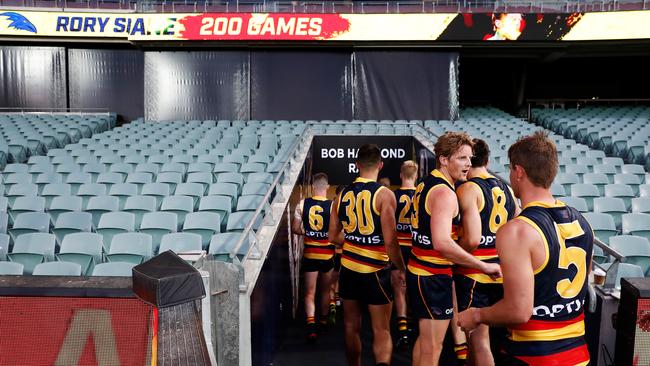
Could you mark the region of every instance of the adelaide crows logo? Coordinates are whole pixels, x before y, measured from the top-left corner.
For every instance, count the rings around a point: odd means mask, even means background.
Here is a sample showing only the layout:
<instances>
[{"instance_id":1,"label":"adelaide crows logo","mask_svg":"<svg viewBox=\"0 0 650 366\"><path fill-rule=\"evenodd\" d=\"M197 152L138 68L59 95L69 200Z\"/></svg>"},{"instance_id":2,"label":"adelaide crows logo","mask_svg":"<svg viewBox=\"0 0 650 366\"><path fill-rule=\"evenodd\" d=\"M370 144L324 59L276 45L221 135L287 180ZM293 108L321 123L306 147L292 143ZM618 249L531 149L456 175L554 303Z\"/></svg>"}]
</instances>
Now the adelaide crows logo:
<instances>
[{"instance_id":1,"label":"adelaide crows logo","mask_svg":"<svg viewBox=\"0 0 650 366\"><path fill-rule=\"evenodd\" d=\"M4 12L0 13L0 17L6 17L10 22L8 27L33 33L37 33L36 27L24 16L15 12Z\"/></svg>"}]
</instances>

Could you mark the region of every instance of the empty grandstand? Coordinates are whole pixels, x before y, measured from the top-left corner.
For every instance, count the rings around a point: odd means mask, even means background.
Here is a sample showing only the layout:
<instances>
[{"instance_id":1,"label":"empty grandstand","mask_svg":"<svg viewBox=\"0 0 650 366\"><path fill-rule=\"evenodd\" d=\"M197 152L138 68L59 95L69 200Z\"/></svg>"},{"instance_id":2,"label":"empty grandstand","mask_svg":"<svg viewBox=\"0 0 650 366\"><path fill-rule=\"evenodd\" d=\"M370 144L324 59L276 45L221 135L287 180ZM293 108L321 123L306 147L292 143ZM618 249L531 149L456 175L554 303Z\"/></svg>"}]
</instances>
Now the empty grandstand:
<instances>
[{"instance_id":1,"label":"empty grandstand","mask_svg":"<svg viewBox=\"0 0 650 366\"><path fill-rule=\"evenodd\" d=\"M347 186L357 177L356 154L362 144L377 143L384 163L380 176L399 188L401 162L414 159L423 177L436 167L434 144L446 131L462 131L486 141L491 151L488 171L510 184L509 147L521 137L544 130L557 146L559 167L551 188L553 196L583 214L594 231L593 265L585 307L585 333L592 365L648 364L646 323L614 324L612 316L625 312L641 318L650 307L640 300L638 310L626 308L631 278L650 278L650 78L645 70L650 59L650 11L643 1L467 1L64 1L0 0L0 242L0 302L4 317L0 324L0 365L85 364L179 364L173 353L195 352L194 346L205 343L212 365L346 364L342 319L314 344L305 344L303 334L302 239L289 228L297 204L310 194L310 178L317 172L328 173L331 199L336 186ZM157 320L166 310L137 300L131 280L134 268L171 249L200 272L207 296L190 302L184 321ZM365 312L361 334L363 365L372 363L369 320ZM448 332L440 365L456 364L452 332ZM411 349L393 352L392 365L411 365ZM156 341L187 331L193 338L170 346ZM636 292L645 298L644 279L634 283Z\"/></svg>"}]
</instances>

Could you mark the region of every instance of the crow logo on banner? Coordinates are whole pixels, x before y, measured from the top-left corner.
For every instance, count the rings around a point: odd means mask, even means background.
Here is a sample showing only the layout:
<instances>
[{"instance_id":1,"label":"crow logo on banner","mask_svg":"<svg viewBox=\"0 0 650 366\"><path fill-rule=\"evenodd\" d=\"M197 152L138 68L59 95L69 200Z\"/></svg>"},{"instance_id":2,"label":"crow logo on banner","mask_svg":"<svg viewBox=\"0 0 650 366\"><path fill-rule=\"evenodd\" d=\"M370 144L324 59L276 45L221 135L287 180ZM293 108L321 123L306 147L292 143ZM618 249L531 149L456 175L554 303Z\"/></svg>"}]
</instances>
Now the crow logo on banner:
<instances>
[{"instance_id":1,"label":"crow logo on banner","mask_svg":"<svg viewBox=\"0 0 650 366\"><path fill-rule=\"evenodd\" d=\"M0 13L0 17L6 17L10 21L9 28L13 28L17 30L21 30L33 33L37 33L36 27L24 16L18 13L14 12L4 12Z\"/></svg>"}]
</instances>

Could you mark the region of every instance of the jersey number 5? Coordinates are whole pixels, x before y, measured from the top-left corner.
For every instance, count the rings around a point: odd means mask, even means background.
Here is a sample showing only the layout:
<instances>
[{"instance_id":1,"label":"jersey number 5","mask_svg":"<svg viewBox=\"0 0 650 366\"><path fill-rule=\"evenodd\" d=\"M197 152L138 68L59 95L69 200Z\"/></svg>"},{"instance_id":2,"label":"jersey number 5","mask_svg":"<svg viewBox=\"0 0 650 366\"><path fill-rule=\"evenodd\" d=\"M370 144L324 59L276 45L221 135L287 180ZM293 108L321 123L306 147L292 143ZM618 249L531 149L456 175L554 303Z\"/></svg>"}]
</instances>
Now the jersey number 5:
<instances>
[{"instance_id":1,"label":"jersey number 5","mask_svg":"<svg viewBox=\"0 0 650 366\"><path fill-rule=\"evenodd\" d=\"M577 220L570 223L560 224L555 223L555 228L560 247L558 267L562 269L568 269L571 264L576 265L577 272L573 280L566 278L557 282L556 289L558 294L563 298L569 299L577 296L582 289L585 282L587 270L586 265L586 250L576 246L566 247L566 240L576 238L585 234Z\"/></svg>"},{"instance_id":2,"label":"jersey number 5","mask_svg":"<svg viewBox=\"0 0 650 366\"><path fill-rule=\"evenodd\" d=\"M369 235L373 233L375 229L371 208L371 200L372 196L370 191L364 190L355 195L353 191L349 191L343 196L342 201L346 203L345 208L345 213L348 220L347 224L342 221L345 233L352 233L358 228L360 235Z\"/></svg>"}]
</instances>

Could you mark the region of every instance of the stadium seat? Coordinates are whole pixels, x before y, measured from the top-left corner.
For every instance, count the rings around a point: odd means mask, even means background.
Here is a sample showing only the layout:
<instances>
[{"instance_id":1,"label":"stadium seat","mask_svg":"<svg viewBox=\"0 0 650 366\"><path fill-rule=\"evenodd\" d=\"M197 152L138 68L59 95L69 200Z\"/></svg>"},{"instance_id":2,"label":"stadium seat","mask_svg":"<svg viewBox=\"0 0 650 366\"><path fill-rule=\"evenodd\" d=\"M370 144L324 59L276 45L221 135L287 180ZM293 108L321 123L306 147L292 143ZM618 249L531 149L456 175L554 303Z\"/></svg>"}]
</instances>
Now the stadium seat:
<instances>
[{"instance_id":1,"label":"stadium seat","mask_svg":"<svg viewBox=\"0 0 650 366\"><path fill-rule=\"evenodd\" d=\"M580 212L586 212L590 211L588 209L586 200L580 197L573 197L570 196L566 197L560 197L557 199L565 203L566 205L574 208Z\"/></svg>"},{"instance_id":2,"label":"stadium seat","mask_svg":"<svg viewBox=\"0 0 650 366\"><path fill-rule=\"evenodd\" d=\"M96 265L92 273L92 276L107 276L128 277L132 277L132 269L136 264L132 263L120 262L112 262L108 263L101 263Z\"/></svg>"},{"instance_id":3,"label":"stadium seat","mask_svg":"<svg viewBox=\"0 0 650 366\"><path fill-rule=\"evenodd\" d=\"M163 236L170 233L176 232L178 227L177 216L174 212L152 212L150 213L145 213L143 216L139 231L151 235L152 239L152 244L154 253L157 253Z\"/></svg>"},{"instance_id":4,"label":"stadium seat","mask_svg":"<svg viewBox=\"0 0 650 366\"><path fill-rule=\"evenodd\" d=\"M599 173L604 174L608 177L609 183L613 183L613 176L618 173L616 167L612 165L607 165L602 164L594 166L594 173Z\"/></svg>"},{"instance_id":5,"label":"stadium seat","mask_svg":"<svg viewBox=\"0 0 650 366\"><path fill-rule=\"evenodd\" d=\"M621 172L625 174L632 174L636 175L639 179L641 184L642 183L646 183L645 180L645 175L646 173L644 168L643 165L633 164L624 164L621 168Z\"/></svg>"},{"instance_id":6,"label":"stadium seat","mask_svg":"<svg viewBox=\"0 0 650 366\"><path fill-rule=\"evenodd\" d=\"M213 255L216 259L224 261L230 261L229 257L229 253L235 248L235 246L240 239L242 234L235 232L225 233L215 234L211 239L209 247L208 253ZM245 255L248 250L249 246L249 242L246 240L242 245L239 250L238 254L242 256Z\"/></svg>"},{"instance_id":7,"label":"stadium seat","mask_svg":"<svg viewBox=\"0 0 650 366\"><path fill-rule=\"evenodd\" d=\"M6 194L8 201L9 207L13 207L13 203L17 197L32 196L38 196L38 188L36 184L30 183L22 183L20 184L15 184L10 187Z\"/></svg>"},{"instance_id":8,"label":"stadium seat","mask_svg":"<svg viewBox=\"0 0 650 366\"><path fill-rule=\"evenodd\" d=\"M105 248L105 252L109 253L111 241L114 236L121 233L134 232L136 228L135 225L135 216L133 213L125 212L108 212L101 215L96 231L97 233L102 235Z\"/></svg>"},{"instance_id":9,"label":"stadium seat","mask_svg":"<svg viewBox=\"0 0 650 366\"><path fill-rule=\"evenodd\" d=\"M223 173L219 173L217 176L217 183L233 183L237 185L238 186L238 190L242 187L244 183L244 179L242 174L240 173L230 172L227 172Z\"/></svg>"},{"instance_id":10,"label":"stadium seat","mask_svg":"<svg viewBox=\"0 0 650 366\"><path fill-rule=\"evenodd\" d=\"M9 212L10 218L12 222L15 221L16 216L23 213L30 212L45 212L45 198L41 197L30 196L24 197L21 196L16 198Z\"/></svg>"},{"instance_id":11,"label":"stadium seat","mask_svg":"<svg viewBox=\"0 0 650 366\"><path fill-rule=\"evenodd\" d=\"M603 213L593 213L589 212L582 215L587 219L594 232L594 235L604 243L609 245L609 238L617 234L618 232L615 225L614 220L611 215Z\"/></svg>"},{"instance_id":12,"label":"stadium seat","mask_svg":"<svg viewBox=\"0 0 650 366\"><path fill-rule=\"evenodd\" d=\"M38 276L36 275L57 276L78 276L82 275L82 267L78 263L57 261L58 262L51 262L41 263L36 265L33 270L33 275Z\"/></svg>"},{"instance_id":13,"label":"stadium seat","mask_svg":"<svg viewBox=\"0 0 650 366\"><path fill-rule=\"evenodd\" d=\"M615 288L620 290L621 286L620 287L620 282L621 278L627 278L644 277L644 273L641 267L637 265L633 264L623 263L618 263L618 269L617 274L615 282Z\"/></svg>"},{"instance_id":14,"label":"stadium seat","mask_svg":"<svg viewBox=\"0 0 650 366\"><path fill-rule=\"evenodd\" d=\"M91 232L92 228L92 215L87 212L64 212L59 215L52 230L56 237L57 243L61 244L63 241L65 236L72 233L85 232Z\"/></svg>"},{"instance_id":15,"label":"stadium seat","mask_svg":"<svg viewBox=\"0 0 650 366\"><path fill-rule=\"evenodd\" d=\"M23 272L26 274L32 274L34 267L38 264L47 261L54 261L55 243L55 238L53 234L38 232L40 233L29 233L20 235L17 239L13 239L15 243L12 252L8 254L9 261L21 263L24 267Z\"/></svg>"},{"instance_id":16,"label":"stadium seat","mask_svg":"<svg viewBox=\"0 0 650 366\"><path fill-rule=\"evenodd\" d=\"M243 231L246 227L253 219L254 211L236 211L238 212L233 212L229 215L226 227L226 232L239 232ZM262 221L262 215L258 215L257 218L253 224L252 229L256 231L261 227Z\"/></svg>"},{"instance_id":17,"label":"stadium seat","mask_svg":"<svg viewBox=\"0 0 650 366\"><path fill-rule=\"evenodd\" d=\"M243 196L240 196L237 203L236 211L254 211L264 203L264 197L259 195L247 195ZM265 212L267 208L265 204L262 209L261 213Z\"/></svg>"},{"instance_id":18,"label":"stadium seat","mask_svg":"<svg viewBox=\"0 0 650 366\"><path fill-rule=\"evenodd\" d=\"M8 262L0 261L0 275L4 276L7 275L23 275L23 268L24 268L23 264L15 262Z\"/></svg>"},{"instance_id":19,"label":"stadium seat","mask_svg":"<svg viewBox=\"0 0 650 366\"><path fill-rule=\"evenodd\" d=\"M255 173L250 173L247 177L247 183L265 183L269 184L269 185L273 183L274 177L272 174L264 172L257 172Z\"/></svg>"},{"instance_id":20,"label":"stadium seat","mask_svg":"<svg viewBox=\"0 0 650 366\"><path fill-rule=\"evenodd\" d=\"M156 183L166 183L170 186L170 190L172 193L175 191L176 185L183 182L183 174L178 172L162 172L157 175L156 179Z\"/></svg>"},{"instance_id":21,"label":"stadium seat","mask_svg":"<svg viewBox=\"0 0 650 366\"><path fill-rule=\"evenodd\" d=\"M138 196L138 187L136 184L128 183L120 183L118 184L114 184L110 187L109 192L109 196L114 196L119 198L119 209L121 210L124 208L127 198L133 196Z\"/></svg>"},{"instance_id":22,"label":"stadium seat","mask_svg":"<svg viewBox=\"0 0 650 366\"><path fill-rule=\"evenodd\" d=\"M194 211L194 201L192 197L179 195L175 195L173 196L169 196L164 198L162 202L160 211L167 212L171 212L177 214L178 224L178 229L182 228L185 218L187 214Z\"/></svg>"},{"instance_id":23,"label":"stadium seat","mask_svg":"<svg viewBox=\"0 0 650 366\"><path fill-rule=\"evenodd\" d=\"M56 256L59 261L72 262L80 264L83 275L89 275L92 271L94 266L102 262L103 237L100 234L87 232L78 232L65 235L61 244L60 251Z\"/></svg>"},{"instance_id":24,"label":"stadium seat","mask_svg":"<svg viewBox=\"0 0 650 366\"><path fill-rule=\"evenodd\" d=\"M558 173L553 183L561 184L568 195L572 194L570 189L572 184L577 184L582 183L577 174L569 173Z\"/></svg>"},{"instance_id":25,"label":"stadium seat","mask_svg":"<svg viewBox=\"0 0 650 366\"><path fill-rule=\"evenodd\" d=\"M631 187L625 184L609 184L605 186L605 197L614 197L621 198L624 202L628 210L632 209L631 208L631 199L635 197L635 195Z\"/></svg>"},{"instance_id":26,"label":"stadium seat","mask_svg":"<svg viewBox=\"0 0 650 366\"><path fill-rule=\"evenodd\" d=\"M128 174L125 182L127 183L136 184L139 193L141 190L143 185L153 183L153 174L148 172L135 172Z\"/></svg>"},{"instance_id":27,"label":"stadium seat","mask_svg":"<svg viewBox=\"0 0 650 366\"><path fill-rule=\"evenodd\" d=\"M612 216L614 220L616 227L619 228L621 227L621 216L628 212L626 208L623 200L619 198L609 197L599 197L594 199L594 212L606 213Z\"/></svg>"},{"instance_id":28,"label":"stadium seat","mask_svg":"<svg viewBox=\"0 0 650 366\"><path fill-rule=\"evenodd\" d=\"M182 163L174 163L170 162L162 165L160 172L162 173L169 172L176 172L184 175L186 171L186 165Z\"/></svg>"},{"instance_id":29,"label":"stadium seat","mask_svg":"<svg viewBox=\"0 0 650 366\"><path fill-rule=\"evenodd\" d=\"M639 191L639 186L641 183L641 181L637 175L633 174L621 173L614 175L614 184L623 184L627 185L631 187L634 195L638 195Z\"/></svg>"},{"instance_id":30,"label":"stadium seat","mask_svg":"<svg viewBox=\"0 0 650 366\"><path fill-rule=\"evenodd\" d=\"M71 185L63 183L51 183L43 186L40 196L44 197L46 206L49 207L53 197L60 196L70 196L72 193L72 189Z\"/></svg>"},{"instance_id":31,"label":"stadium seat","mask_svg":"<svg viewBox=\"0 0 650 366\"><path fill-rule=\"evenodd\" d=\"M8 230L14 243L15 243L18 237L24 234L33 233L48 233L50 225L50 218L48 214L39 212L26 212L17 216L12 228Z\"/></svg>"},{"instance_id":32,"label":"stadium seat","mask_svg":"<svg viewBox=\"0 0 650 366\"><path fill-rule=\"evenodd\" d=\"M125 205L122 211L127 212L132 212L135 216L135 226L139 228L144 214L149 212L153 212L157 211L158 207L157 202L155 197L149 196L139 195L141 196L131 196L126 199Z\"/></svg>"},{"instance_id":33,"label":"stadium seat","mask_svg":"<svg viewBox=\"0 0 650 366\"><path fill-rule=\"evenodd\" d=\"M584 198L586 200L589 212L593 210L593 200L600 195L596 186L592 184L572 184L571 187L571 196Z\"/></svg>"},{"instance_id":34,"label":"stadium seat","mask_svg":"<svg viewBox=\"0 0 650 366\"><path fill-rule=\"evenodd\" d=\"M65 182L71 186L71 194L77 194L79 187L83 184L87 184L92 183L92 178L91 174L87 173L75 172L68 175Z\"/></svg>"},{"instance_id":35,"label":"stadium seat","mask_svg":"<svg viewBox=\"0 0 650 366\"><path fill-rule=\"evenodd\" d=\"M270 187L270 185L265 183L255 183L251 182L249 183L245 183L242 188L242 193L241 191L242 196L247 195L257 195L264 196L269 191Z\"/></svg>"},{"instance_id":36,"label":"stadium seat","mask_svg":"<svg viewBox=\"0 0 650 366\"><path fill-rule=\"evenodd\" d=\"M179 195L191 197L193 200L193 208L197 206L200 198L204 196L206 185L199 183L181 183L176 186L175 195Z\"/></svg>"},{"instance_id":37,"label":"stadium seat","mask_svg":"<svg viewBox=\"0 0 650 366\"><path fill-rule=\"evenodd\" d=\"M109 189L110 190L114 184L115 185L120 184L124 182L125 178L125 176L119 173L111 172L104 172L106 173L101 173L97 176L96 183L105 184Z\"/></svg>"},{"instance_id":38,"label":"stadium seat","mask_svg":"<svg viewBox=\"0 0 650 366\"><path fill-rule=\"evenodd\" d=\"M607 254L605 254L601 247L597 246L599 245L594 244L593 247L593 253L592 257L593 261L599 264L601 264L607 262L609 258Z\"/></svg>"},{"instance_id":39,"label":"stadium seat","mask_svg":"<svg viewBox=\"0 0 650 366\"><path fill-rule=\"evenodd\" d=\"M92 196L88 201L85 211L91 213L93 218L93 225L95 228L98 227L101 215L108 212L112 212L119 211L119 198L112 196Z\"/></svg>"},{"instance_id":40,"label":"stadium seat","mask_svg":"<svg viewBox=\"0 0 650 366\"><path fill-rule=\"evenodd\" d=\"M0 263L7 260L7 254L9 250L10 241L11 239L9 235L5 233L0 233Z\"/></svg>"},{"instance_id":41,"label":"stadium seat","mask_svg":"<svg viewBox=\"0 0 650 366\"><path fill-rule=\"evenodd\" d=\"M120 233L113 236L107 256L108 261L113 262L124 262L138 264L152 257L153 253L152 237L148 234L144 233L127 232L129 233Z\"/></svg>"},{"instance_id":42,"label":"stadium seat","mask_svg":"<svg viewBox=\"0 0 650 366\"><path fill-rule=\"evenodd\" d=\"M183 227L183 232L188 233L194 233L200 235L202 242L203 249L207 249L212 235L221 232L222 217L218 214L213 212L194 212L187 214Z\"/></svg>"},{"instance_id":43,"label":"stadium seat","mask_svg":"<svg viewBox=\"0 0 650 366\"><path fill-rule=\"evenodd\" d=\"M172 250L176 253L182 253L187 252L198 251L202 250L202 246L201 239L200 235L192 233L173 233L164 235L161 242L160 247L159 253L162 253L168 250Z\"/></svg>"},{"instance_id":44,"label":"stadium seat","mask_svg":"<svg viewBox=\"0 0 650 366\"><path fill-rule=\"evenodd\" d=\"M148 173L152 175L152 176L156 176L159 174L160 170L160 165L153 163L141 163L137 164L134 170L135 173Z\"/></svg>"},{"instance_id":45,"label":"stadium seat","mask_svg":"<svg viewBox=\"0 0 650 366\"><path fill-rule=\"evenodd\" d=\"M601 173L586 173L583 177L583 182L586 183L595 185L598 189L601 196L604 195L604 186L611 183L610 179L605 174Z\"/></svg>"},{"instance_id":46,"label":"stadium seat","mask_svg":"<svg viewBox=\"0 0 650 366\"><path fill-rule=\"evenodd\" d=\"M601 162L603 166L604 165L614 166L616 169L617 173L620 173L624 164L624 162L622 158L618 157L604 157Z\"/></svg>"},{"instance_id":47,"label":"stadium seat","mask_svg":"<svg viewBox=\"0 0 650 366\"><path fill-rule=\"evenodd\" d=\"M579 178L577 179L582 180L582 178L586 173L590 173L590 169L585 165L580 165L570 164L572 165L567 165L565 168L565 174L574 174Z\"/></svg>"},{"instance_id":48,"label":"stadium seat","mask_svg":"<svg viewBox=\"0 0 650 366\"><path fill-rule=\"evenodd\" d=\"M622 233L625 234L640 236L650 240L650 214L638 213L630 213L622 215Z\"/></svg>"}]
</instances>

